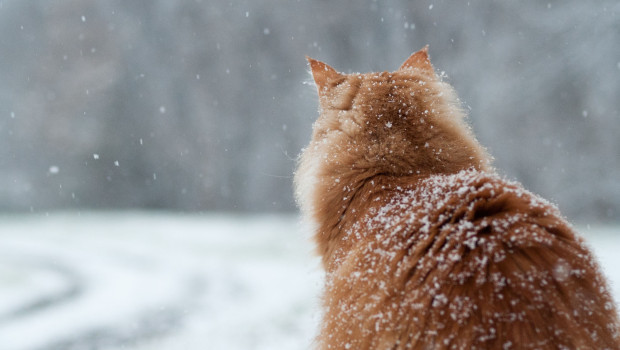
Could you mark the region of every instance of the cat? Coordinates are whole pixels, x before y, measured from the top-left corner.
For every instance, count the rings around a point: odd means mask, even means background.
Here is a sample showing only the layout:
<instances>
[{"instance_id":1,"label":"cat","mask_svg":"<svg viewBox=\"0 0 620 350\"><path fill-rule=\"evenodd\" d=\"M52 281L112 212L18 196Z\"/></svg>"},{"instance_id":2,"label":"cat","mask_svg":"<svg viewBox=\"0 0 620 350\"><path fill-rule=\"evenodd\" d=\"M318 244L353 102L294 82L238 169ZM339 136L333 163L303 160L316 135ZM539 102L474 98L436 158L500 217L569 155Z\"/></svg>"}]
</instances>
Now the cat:
<instances>
[{"instance_id":1,"label":"cat","mask_svg":"<svg viewBox=\"0 0 620 350\"><path fill-rule=\"evenodd\" d=\"M323 301L323 315L315 346L321 349L620 349L620 329L615 305L596 260L584 242L552 204L497 174L490 156L472 134L453 89L437 75L430 61L427 46L409 57L397 71L362 74L342 74L322 62L307 57L318 92L320 115L314 124L311 142L301 153L294 179L296 199L304 216L312 223L317 249L326 272Z\"/></svg>"}]
</instances>

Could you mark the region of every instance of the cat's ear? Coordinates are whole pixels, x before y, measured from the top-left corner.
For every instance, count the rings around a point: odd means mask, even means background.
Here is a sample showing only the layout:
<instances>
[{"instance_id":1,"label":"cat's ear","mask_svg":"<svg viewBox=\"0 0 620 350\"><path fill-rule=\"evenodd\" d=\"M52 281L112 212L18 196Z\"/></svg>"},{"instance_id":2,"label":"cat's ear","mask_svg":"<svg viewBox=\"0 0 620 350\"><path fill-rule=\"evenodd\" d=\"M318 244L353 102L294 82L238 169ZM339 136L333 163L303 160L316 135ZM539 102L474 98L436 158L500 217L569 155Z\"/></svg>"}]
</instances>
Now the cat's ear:
<instances>
[{"instance_id":1,"label":"cat's ear","mask_svg":"<svg viewBox=\"0 0 620 350\"><path fill-rule=\"evenodd\" d=\"M412 69L419 70L429 74L434 74L434 70L429 57L428 50L429 46L427 44L425 47L418 51L412 54L401 66L398 70L403 70Z\"/></svg>"},{"instance_id":2,"label":"cat's ear","mask_svg":"<svg viewBox=\"0 0 620 350\"><path fill-rule=\"evenodd\" d=\"M330 81L334 81L344 76L328 65L320 61L311 58L307 56L306 57L310 65L312 74L318 90L320 94L327 89L328 83Z\"/></svg>"}]
</instances>

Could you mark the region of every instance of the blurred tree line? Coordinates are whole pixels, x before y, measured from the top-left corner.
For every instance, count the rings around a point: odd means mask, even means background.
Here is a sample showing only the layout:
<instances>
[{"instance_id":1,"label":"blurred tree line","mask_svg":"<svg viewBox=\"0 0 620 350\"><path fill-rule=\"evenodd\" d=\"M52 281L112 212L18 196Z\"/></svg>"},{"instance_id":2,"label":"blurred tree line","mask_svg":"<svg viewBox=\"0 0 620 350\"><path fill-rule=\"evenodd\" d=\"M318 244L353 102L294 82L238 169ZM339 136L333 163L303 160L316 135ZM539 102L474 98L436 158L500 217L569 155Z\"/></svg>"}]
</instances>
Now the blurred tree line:
<instances>
[{"instance_id":1,"label":"blurred tree line","mask_svg":"<svg viewBox=\"0 0 620 350\"><path fill-rule=\"evenodd\" d=\"M192 211L294 211L291 184L296 155L308 141L317 106L304 55L324 60L343 72L395 70L409 54L428 43L435 68L446 73L470 112L472 124L481 142L489 148L500 171L558 203L565 214L574 219L618 221L620 208L620 4L614 0L589 2L577 1L439 1L371 0L332 2L321 0L276 1L154 0L145 1L29 0L0 0L0 210L37 212L62 209L115 209L138 208Z\"/></svg>"}]
</instances>

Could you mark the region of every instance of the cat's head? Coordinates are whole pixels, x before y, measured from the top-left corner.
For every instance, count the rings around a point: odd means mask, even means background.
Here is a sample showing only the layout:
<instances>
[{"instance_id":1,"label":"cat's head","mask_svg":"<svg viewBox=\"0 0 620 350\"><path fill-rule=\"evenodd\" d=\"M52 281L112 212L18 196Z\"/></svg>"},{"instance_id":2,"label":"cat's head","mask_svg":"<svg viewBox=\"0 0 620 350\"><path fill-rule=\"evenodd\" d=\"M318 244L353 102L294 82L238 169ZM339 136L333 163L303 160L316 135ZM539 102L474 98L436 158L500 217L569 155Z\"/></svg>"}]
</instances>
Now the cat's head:
<instances>
[{"instance_id":1,"label":"cat's head","mask_svg":"<svg viewBox=\"0 0 620 350\"><path fill-rule=\"evenodd\" d=\"M352 176L358 181L380 174L390 176L422 176L440 173L454 173L467 168L489 169L489 157L476 140L464 119L464 115L453 89L436 74L428 56L428 46L411 55L397 71L360 74L341 74L325 63L309 58L310 68L318 91L320 114L313 127L312 141L302 154L296 176L296 194L299 203L304 207L303 203L320 194L315 193L317 185L322 185L324 191L331 185L329 181L345 181Z\"/></svg>"}]
</instances>

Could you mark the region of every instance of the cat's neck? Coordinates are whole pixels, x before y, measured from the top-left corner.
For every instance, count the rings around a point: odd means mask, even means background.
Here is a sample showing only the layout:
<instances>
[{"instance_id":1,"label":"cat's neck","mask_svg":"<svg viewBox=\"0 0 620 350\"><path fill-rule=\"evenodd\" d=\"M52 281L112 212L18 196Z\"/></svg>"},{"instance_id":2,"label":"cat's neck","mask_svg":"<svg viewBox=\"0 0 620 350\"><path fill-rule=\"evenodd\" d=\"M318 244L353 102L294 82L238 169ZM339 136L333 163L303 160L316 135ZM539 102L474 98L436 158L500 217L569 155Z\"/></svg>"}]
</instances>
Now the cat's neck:
<instances>
[{"instance_id":1,"label":"cat's neck","mask_svg":"<svg viewBox=\"0 0 620 350\"><path fill-rule=\"evenodd\" d=\"M338 181L323 192L324 196L316 199L320 202L316 212L319 225L315 238L317 242L319 251L323 259L323 264L327 271L332 271L337 267L342 256L355 242L355 236L353 232L362 220L373 210L378 210L389 202L396 192L401 192L415 188L418 182L432 175L431 173L421 173L404 176L399 176L381 173L374 173L365 174L352 172L348 177L340 176Z\"/></svg>"}]
</instances>

